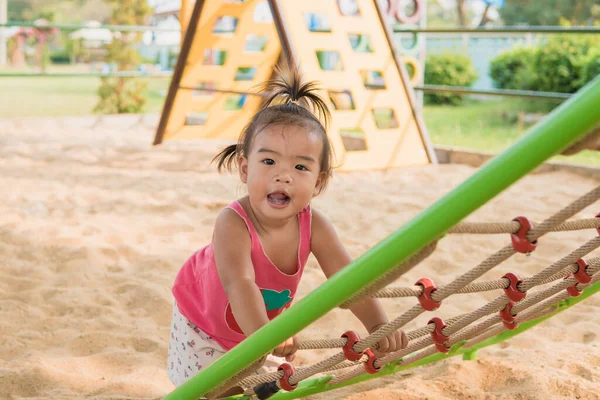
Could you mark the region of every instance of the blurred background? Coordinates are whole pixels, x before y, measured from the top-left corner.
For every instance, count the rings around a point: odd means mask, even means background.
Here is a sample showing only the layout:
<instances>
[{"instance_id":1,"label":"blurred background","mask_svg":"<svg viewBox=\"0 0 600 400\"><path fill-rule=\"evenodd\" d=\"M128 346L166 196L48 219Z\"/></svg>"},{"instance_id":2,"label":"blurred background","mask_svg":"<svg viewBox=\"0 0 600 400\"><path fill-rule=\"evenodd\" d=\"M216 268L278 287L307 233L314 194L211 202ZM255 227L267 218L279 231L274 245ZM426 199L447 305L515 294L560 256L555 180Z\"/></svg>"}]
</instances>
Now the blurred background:
<instances>
[{"instance_id":1,"label":"blurred background","mask_svg":"<svg viewBox=\"0 0 600 400\"><path fill-rule=\"evenodd\" d=\"M401 0L395 5L400 12L387 18L398 50L410 74L432 140L435 145L454 146L497 153L511 144L533 124L600 73L600 0ZM58 117L97 114L160 114L179 51L182 38L180 19L181 0L0 0L0 118ZM564 160L573 163L600 165L600 157L594 152L585 151ZM328 29L314 14L311 29ZM270 18L270 11L266 3L255 18ZM338 0L339 6L351 11L353 0ZM336 62L323 53L322 63ZM389 1L381 0L381 8L387 10ZM355 45L362 45L358 36Z\"/></svg>"}]
</instances>

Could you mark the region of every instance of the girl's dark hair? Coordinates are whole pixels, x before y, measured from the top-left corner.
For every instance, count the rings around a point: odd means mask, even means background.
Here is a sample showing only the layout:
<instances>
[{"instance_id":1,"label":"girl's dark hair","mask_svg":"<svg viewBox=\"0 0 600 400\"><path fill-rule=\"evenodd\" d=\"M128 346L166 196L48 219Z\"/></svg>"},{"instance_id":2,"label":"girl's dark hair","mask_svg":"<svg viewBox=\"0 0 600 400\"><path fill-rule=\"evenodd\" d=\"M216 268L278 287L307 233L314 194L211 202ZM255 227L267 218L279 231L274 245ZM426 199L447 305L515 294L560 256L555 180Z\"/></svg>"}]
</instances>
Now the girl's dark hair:
<instances>
[{"instance_id":1,"label":"girl's dark hair","mask_svg":"<svg viewBox=\"0 0 600 400\"><path fill-rule=\"evenodd\" d=\"M260 111L256 113L243 130L236 144L228 146L217 154L212 161L217 163L217 168L219 172L224 168L232 172L237 165L238 156L245 156L249 154L254 137L268 126L279 125L293 125L305 128L319 135L322 139L323 149L320 164L320 173L326 173L320 191L325 188L332 174L333 164L333 152L325 127L329 124L330 116L328 108L324 100L316 93L318 89L315 82L302 82L301 74L295 64L290 63L291 67L284 70L280 67L275 67L276 77L257 86L258 91L265 99ZM325 123L320 123L322 118Z\"/></svg>"}]
</instances>

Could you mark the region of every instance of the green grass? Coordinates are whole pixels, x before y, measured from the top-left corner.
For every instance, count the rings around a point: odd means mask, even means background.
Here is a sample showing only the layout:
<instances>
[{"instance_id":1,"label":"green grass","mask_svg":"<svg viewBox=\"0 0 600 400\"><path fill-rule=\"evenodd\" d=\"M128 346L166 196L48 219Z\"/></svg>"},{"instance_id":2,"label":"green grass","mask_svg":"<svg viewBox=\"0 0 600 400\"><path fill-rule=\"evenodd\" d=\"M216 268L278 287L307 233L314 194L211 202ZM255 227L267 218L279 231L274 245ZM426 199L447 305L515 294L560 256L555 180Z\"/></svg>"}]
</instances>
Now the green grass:
<instances>
[{"instance_id":1,"label":"green grass","mask_svg":"<svg viewBox=\"0 0 600 400\"><path fill-rule=\"evenodd\" d=\"M92 114L98 100L97 91L101 82L100 78L88 77L67 78L59 77L0 77L0 93L4 94L0 98L0 118L55 116L72 116ZM169 77L161 78L138 78L149 83L145 92L147 102L144 108L144 112L160 112L169 83ZM51 72L85 73L89 71L60 68L55 67Z\"/></svg>"},{"instance_id":2,"label":"green grass","mask_svg":"<svg viewBox=\"0 0 600 400\"><path fill-rule=\"evenodd\" d=\"M557 103L531 105L529 100L511 99L480 101L468 100L460 107L448 106L426 105L423 112L423 117L433 144L461 147L494 153L499 153L507 148L528 131L531 125L524 125L521 130L517 123L517 114L521 111L528 109L544 109ZM583 151L571 156L556 156L551 160L556 161L583 164L600 165L600 152L592 151Z\"/></svg>"},{"instance_id":3,"label":"green grass","mask_svg":"<svg viewBox=\"0 0 600 400\"><path fill-rule=\"evenodd\" d=\"M468 100L460 107L425 105L423 115L433 144L461 147L495 153L503 151L528 130L528 126L519 129L515 119L519 111L532 108L532 102L510 98L487 101ZM14 78L0 78L0 118L52 116L72 116L92 114L98 100L97 91L100 82L100 78L72 78L24 77ZM145 94L147 101L143 112L160 112L169 83L169 78L140 78L149 82ZM558 156L553 159L575 163L600 165L600 152L584 151L570 157ZM57 72L73 72L72 68L64 71L64 67L55 67ZM233 103L227 105L234 107Z\"/></svg>"},{"instance_id":4,"label":"green grass","mask_svg":"<svg viewBox=\"0 0 600 400\"><path fill-rule=\"evenodd\" d=\"M514 106L508 101L500 101L478 102L471 101L460 107L446 106L426 105L423 112L423 117L433 143L445 145L480 149L495 152L502 151L517 139L523 133L518 131L516 124L510 122L509 118Z\"/></svg>"}]
</instances>

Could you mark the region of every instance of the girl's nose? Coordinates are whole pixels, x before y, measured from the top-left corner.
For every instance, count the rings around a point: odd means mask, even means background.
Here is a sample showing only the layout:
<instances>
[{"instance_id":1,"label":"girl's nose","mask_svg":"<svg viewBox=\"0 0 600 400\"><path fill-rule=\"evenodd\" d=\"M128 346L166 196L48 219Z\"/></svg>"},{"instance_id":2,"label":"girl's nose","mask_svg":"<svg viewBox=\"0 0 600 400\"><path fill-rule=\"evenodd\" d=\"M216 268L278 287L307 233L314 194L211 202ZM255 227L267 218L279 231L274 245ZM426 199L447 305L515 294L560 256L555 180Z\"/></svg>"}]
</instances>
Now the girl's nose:
<instances>
[{"instance_id":1,"label":"girl's nose","mask_svg":"<svg viewBox=\"0 0 600 400\"><path fill-rule=\"evenodd\" d=\"M287 183L291 183L291 177L288 175L290 174L281 174L276 177L276 181L279 182Z\"/></svg>"},{"instance_id":2,"label":"girl's nose","mask_svg":"<svg viewBox=\"0 0 600 400\"><path fill-rule=\"evenodd\" d=\"M291 175L288 170L280 170L275 176L275 177L276 182L286 183L288 184L292 182Z\"/></svg>"}]
</instances>

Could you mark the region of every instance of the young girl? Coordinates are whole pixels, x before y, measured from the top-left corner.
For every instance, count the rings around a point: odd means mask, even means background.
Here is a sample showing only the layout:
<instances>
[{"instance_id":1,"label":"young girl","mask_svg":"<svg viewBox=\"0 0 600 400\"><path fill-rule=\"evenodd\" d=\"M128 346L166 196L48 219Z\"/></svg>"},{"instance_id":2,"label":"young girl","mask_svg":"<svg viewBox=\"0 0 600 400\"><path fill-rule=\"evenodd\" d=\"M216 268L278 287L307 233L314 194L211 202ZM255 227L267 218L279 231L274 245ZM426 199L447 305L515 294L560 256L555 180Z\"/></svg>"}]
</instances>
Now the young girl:
<instances>
[{"instance_id":1,"label":"young girl","mask_svg":"<svg viewBox=\"0 0 600 400\"><path fill-rule=\"evenodd\" d=\"M247 185L247 195L224 208L216 218L212 241L189 258L178 273L172 291L175 299L168 362L168 376L175 385L179 386L289 307L293 300L309 254L313 253L328 279L351 261L332 225L321 212L311 208L310 201L325 189L332 174L332 150L323 124L307 107L311 106L327 122L329 116L326 104L316 93L314 82L302 83L298 71L293 69L287 79L281 76L266 83L263 89L271 94L263 107L252 119L241 134L238 144L227 147L215 157L219 170L237 167L241 181ZM351 310L370 334L389 321L377 300L370 298L354 305ZM296 340L293 336L273 350L265 365L276 368L285 360L292 361L297 348ZM408 341L403 331L397 331L374 346L376 354L396 351L405 347Z\"/></svg>"}]
</instances>

